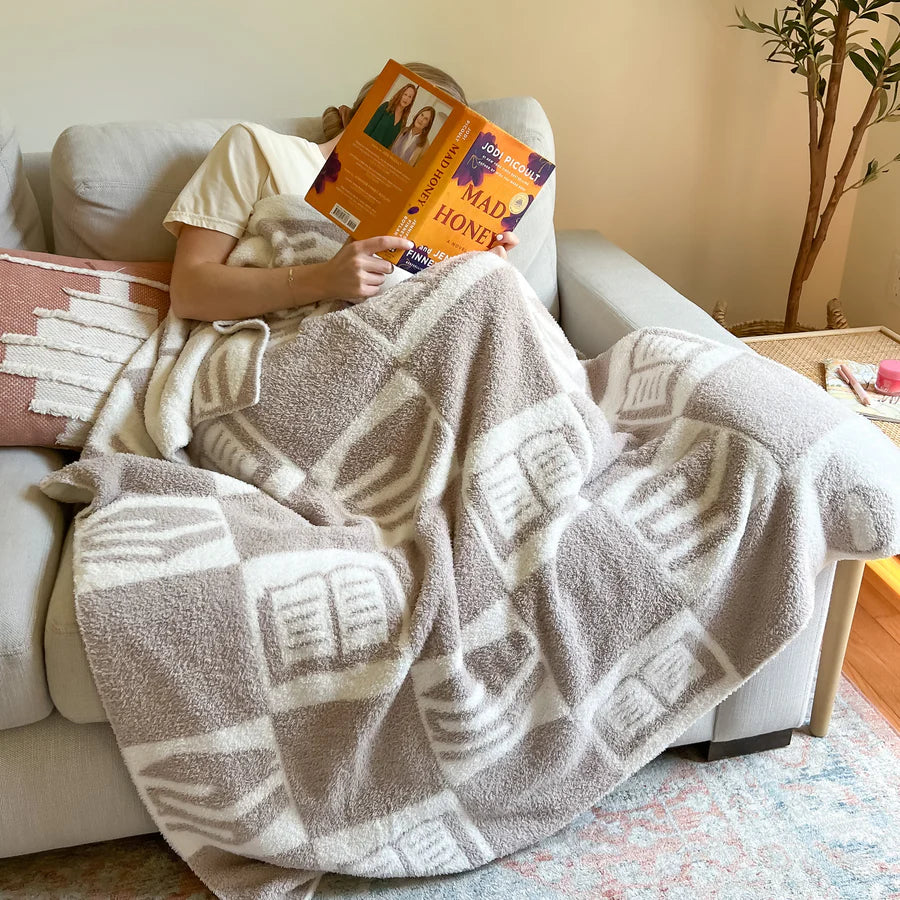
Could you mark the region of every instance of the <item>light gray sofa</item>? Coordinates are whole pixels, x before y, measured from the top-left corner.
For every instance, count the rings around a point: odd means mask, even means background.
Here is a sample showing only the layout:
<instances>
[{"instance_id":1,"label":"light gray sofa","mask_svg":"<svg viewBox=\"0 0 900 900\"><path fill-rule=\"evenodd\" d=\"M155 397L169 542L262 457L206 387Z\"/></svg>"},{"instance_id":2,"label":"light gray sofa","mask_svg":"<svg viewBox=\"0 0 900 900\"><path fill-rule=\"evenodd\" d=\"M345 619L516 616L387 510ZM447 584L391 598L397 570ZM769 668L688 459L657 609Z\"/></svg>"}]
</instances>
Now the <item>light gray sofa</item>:
<instances>
[{"instance_id":1,"label":"light gray sofa","mask_svg":"<svg viewBox=\"0 0 900 900\"><path fill-rule=\"evenodd\" d=\"M74 614L69 512L40 493L35 483L67 461L63 452L27 448L0 449L0 565L4 574L0 587L0 857L108 839L156 830L127 776L89 671ZM78 126L63 132L51 153L29 155L24 164L42 214L47 247L63 255L123 260L171 258L175 244L160 224L175 196L230 121L191 121ZM561 322L572 344L589 356L599 354L627 332L645 325L673 326L730 343L737 342L708 315L599 234L587 231L555 232L553 225L554 178L550 181L520 228L522 244L511 257ZM813 622L783 653L684 734L678 743L712 742L712 748L739 749L774 742L807 721L818 653L834 567L819 576ZM555 156L549 123L537 102L525 98L479 103L480 111L551 159ZM318 118L266 123L274 127L321 141Z\"/></svg>"}]
</instances>

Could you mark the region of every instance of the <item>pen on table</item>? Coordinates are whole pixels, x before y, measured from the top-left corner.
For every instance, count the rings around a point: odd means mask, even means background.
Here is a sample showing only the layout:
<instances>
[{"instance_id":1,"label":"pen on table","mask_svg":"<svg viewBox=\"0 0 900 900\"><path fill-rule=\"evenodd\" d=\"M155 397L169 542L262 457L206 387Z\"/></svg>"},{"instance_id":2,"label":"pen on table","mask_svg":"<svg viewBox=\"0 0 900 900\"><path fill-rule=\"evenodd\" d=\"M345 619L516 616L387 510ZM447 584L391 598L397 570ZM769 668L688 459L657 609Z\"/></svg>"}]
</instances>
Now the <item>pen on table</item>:
<instances>
[{"instance_id":1,"label":"pen on table","mask_svg":"<svg viewBox=\"0 0 900 900\"><path fill-rule=\"evenodd\" d=\"M871 406L871 401L867 394L853 374L846 365L839 365L836 370L839 377L849 385L857 397L860 403L866 406Z\"/></svg>"}]
</instances>

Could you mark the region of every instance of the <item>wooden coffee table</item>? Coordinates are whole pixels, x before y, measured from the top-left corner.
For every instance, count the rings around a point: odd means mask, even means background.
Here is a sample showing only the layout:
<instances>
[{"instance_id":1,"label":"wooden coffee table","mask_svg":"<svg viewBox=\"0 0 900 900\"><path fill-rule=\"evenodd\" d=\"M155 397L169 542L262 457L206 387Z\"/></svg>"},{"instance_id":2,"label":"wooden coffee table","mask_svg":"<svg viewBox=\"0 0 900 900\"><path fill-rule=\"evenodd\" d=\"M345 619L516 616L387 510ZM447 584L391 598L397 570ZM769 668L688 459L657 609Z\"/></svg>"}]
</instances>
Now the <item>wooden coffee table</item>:
<instances>
[{"instance_id":1,"label":"wooden coffee table","mask_svg":"<svg viewBox=\"0 0 900 900\"><path fill-rule=\"evenodd\" d=\"M744 342L762 355L781 363L814 381L824 388L824 367L821 360L828 358L843 358L861 362L874 363L886 358L900 358L900 336L882 326L744 338ZM866 562L858 560L841 560L837 564L824 633L809 730L814 736L823 737L828 733L834 703ZM876 425L900 448L900 424L875 421Z\"/></svg>"}]
</instances>

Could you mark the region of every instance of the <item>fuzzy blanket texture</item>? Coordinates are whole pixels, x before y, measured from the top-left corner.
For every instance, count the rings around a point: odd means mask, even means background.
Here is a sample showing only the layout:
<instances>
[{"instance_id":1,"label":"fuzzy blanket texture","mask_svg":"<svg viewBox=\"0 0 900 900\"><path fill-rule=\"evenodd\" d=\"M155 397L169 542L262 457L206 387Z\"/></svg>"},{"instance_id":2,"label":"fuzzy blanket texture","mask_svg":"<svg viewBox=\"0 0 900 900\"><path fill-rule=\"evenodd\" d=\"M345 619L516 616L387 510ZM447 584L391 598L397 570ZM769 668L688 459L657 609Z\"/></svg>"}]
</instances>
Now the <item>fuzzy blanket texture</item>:
<instances>
[{"instance_id":1,"label":"fuzzy blanket texture","mask_svg":"<svg viewBox=\"0 0 900 900\"><path fill-rule=\"evenodd\" d=\"M883 557L900 551L900 453L879 431L802 378L752 353L670 330L638 330L595 359L582 362L517 270L490 253L452 258L360 305L326 304L246 322L192 325L170 315L117 379L80 460L50 478L43 488L58 499L89 504L77 517L74 560L77 614L93 674L131 776L163 835L214 892L226 898L309 897L322 871L380 877L452 873L479 866L553 833L665 748L797 635L810 616L816 574L835 557ZM231 261L285 264L331 255L339 236L314 229L282 198L253 224Z\"/></svg>"}]
</instances>

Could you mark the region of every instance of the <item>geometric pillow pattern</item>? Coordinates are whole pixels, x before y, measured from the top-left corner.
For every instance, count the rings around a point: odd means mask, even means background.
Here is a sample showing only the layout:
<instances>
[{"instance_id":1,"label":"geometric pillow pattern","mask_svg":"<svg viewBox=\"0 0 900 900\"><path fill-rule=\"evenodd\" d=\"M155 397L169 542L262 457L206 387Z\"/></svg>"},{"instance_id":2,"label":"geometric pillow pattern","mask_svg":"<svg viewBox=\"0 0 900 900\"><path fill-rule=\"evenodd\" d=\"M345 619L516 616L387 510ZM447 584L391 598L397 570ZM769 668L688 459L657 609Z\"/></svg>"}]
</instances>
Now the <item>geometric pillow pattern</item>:
<instances>
[{"instance_id":1,"label":"geometric pillow pattern","mask_svg":"<svg viewBox=\"0 0 900 900\"><path fill-rule=\"evenodd\" d=\"M137 348L153 333L168 311L171 262L126 263L73 258L18 250L0 250L0 446L80 447L112 385Z\"/></svg>"}]
</instances>

